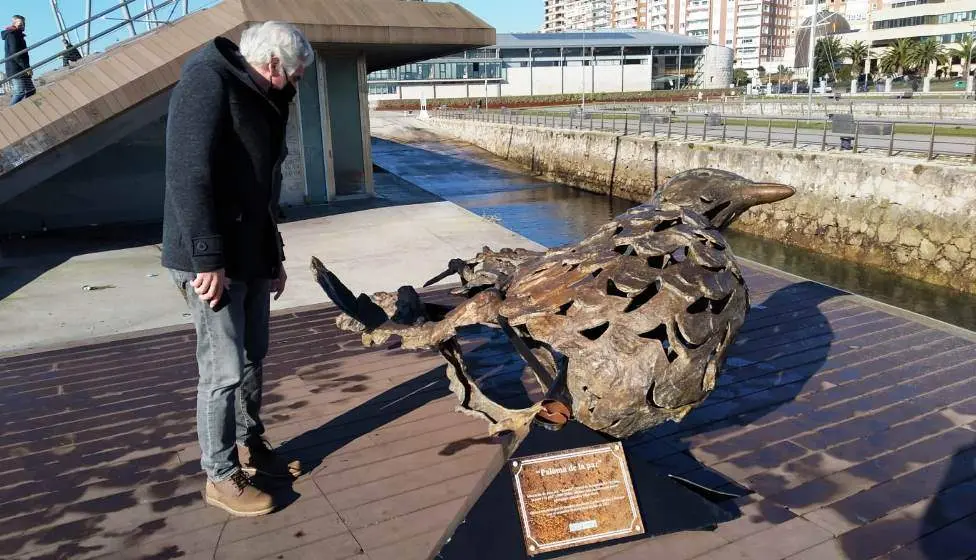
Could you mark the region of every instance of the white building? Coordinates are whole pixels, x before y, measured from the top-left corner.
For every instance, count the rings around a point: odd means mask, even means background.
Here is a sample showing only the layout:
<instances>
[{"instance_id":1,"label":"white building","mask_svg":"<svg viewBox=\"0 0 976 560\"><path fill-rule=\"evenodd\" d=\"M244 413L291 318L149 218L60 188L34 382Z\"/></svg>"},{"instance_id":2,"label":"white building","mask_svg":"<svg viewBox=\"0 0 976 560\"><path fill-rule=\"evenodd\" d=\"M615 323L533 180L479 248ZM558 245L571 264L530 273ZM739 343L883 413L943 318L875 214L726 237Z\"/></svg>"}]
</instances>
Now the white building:
<instances>
[{"instance_id":1,"label":"white building","mask_svg":"<svg viewBox=\"0 0 976 560\"><path fill-rule=\"evenodd\" d=\"M544 15L543 32L560 32L570 30L592 30L612 27L611 10L611 0L545 0L544 7Z\"/></svg>"},{"instance_id":2,"label":"white building","mask_svg":"<svg viewBox=\"0 0 976 560\"><path fill-rule=\"evenodd\" d=\"M643 91L691 86L710 88L729 87L732 57L727 48L707 44L703 39L662 32L613 30L600 32L497 34L497 45L389 70L372 73L368 76L370 100L393 99L427 99L468 98L475 100L487 97Z\"/></svg>"}]
</instances>

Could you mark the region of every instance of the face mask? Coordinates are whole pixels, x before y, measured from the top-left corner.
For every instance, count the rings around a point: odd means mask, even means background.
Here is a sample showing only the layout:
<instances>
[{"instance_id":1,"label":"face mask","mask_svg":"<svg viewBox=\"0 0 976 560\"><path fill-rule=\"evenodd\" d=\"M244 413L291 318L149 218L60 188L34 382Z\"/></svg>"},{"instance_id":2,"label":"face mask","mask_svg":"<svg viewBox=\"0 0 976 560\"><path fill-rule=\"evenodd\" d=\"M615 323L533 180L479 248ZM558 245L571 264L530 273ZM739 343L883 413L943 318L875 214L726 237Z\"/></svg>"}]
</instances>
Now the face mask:
<instances>
[{"instance_id":1,"label":"face mask","mask_svg":"<svg viewBox=\"0 0 976 560\"><path fill-rule=\"evenodd\" d=\"M287 105L293 100L297 93L297 89L290 83L288 83L280 90L272 88L269 92L269 98L276 104L280 106Z\"/></svg>"}]
</instances>

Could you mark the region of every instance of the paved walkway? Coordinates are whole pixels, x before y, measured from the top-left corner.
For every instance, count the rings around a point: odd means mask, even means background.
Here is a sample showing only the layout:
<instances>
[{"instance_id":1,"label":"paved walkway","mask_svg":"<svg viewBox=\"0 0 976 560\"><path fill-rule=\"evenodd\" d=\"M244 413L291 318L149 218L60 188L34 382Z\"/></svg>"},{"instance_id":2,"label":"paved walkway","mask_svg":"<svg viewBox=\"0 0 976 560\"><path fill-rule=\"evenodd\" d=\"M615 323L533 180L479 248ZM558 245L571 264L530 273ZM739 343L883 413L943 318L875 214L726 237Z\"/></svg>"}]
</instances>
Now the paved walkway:
<instances>
[{"instance_id":1,"label":"paved walkway","mask_svg":"<svg viewBox=\"0 0 976 560\"><path fill-rule=\"evenodd\" d=\"M0 451L0 556L7 558L269 558L426 558L498 469L503 455L499 443L486 438L483 422L453 412L439 357L386 347L364 351L355 337L334 331L329 308L277 313L267 367L266 417L271 439L298 453L312 469L293 486L276 489L289 506L269 518L238 520L203 505L193 420L195 378L192 333L181 326L162 333L0 360L0 411L5 436ZM965 558L976 550L976 343L972 334L918 321L832 289L754 267L746 268L755 306L714 395L682 423L663 426L629 443L632 469L649 460L662 469L713 485L736 483L755 492L739 501L744 515L712 532L681 533L581 553L580 558L832 559L837 558ZM474 331L467 342L485 388L510 399L525 398L518 382L523 365L496 332Z\"/></svg>"}]
</instances>

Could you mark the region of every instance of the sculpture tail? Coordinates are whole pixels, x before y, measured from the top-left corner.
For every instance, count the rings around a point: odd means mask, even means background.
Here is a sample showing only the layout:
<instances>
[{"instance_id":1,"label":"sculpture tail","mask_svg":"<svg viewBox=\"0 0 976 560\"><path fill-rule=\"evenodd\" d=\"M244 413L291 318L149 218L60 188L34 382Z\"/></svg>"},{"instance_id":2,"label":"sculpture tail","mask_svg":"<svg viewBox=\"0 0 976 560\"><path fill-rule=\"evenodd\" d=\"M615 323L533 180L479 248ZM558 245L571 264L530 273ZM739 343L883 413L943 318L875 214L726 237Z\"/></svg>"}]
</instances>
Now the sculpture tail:
<instances>
[{"instance_id":1,"label":"sculpture tail","mask_svg":"<svg viewBox=\"0 0 976 560\"><path fill-rule=\"evenodd\" d=\"M313 256L311 260L311 268L317 281L331 301L343 312L364 325L367 331L372 330L386 322L389 318L381 307L375 303L365 294L361 294L357 297L330 271L326 268L320 260Z\"/></svg>"}]
</instances>

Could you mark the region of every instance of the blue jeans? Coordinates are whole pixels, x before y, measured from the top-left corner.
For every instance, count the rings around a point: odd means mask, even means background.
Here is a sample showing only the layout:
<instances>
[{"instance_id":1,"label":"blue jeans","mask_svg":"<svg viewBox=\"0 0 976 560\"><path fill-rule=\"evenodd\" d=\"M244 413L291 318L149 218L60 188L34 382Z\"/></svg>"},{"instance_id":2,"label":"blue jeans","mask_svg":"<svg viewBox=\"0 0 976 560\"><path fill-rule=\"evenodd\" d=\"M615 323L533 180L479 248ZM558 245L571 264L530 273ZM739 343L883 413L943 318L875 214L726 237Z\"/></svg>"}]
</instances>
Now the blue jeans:
<instances>
[{"instance_id":1,"label":"blue jeans","mask_svg":"<svg viewBox=\"0 0 976 560\"><path fill-rule=\"evenodd\" d=\"M13 79L10 83L12 84L12 96L10 105L12 106L24 99L35 94L36 90L32 80L29 76L23 75Z\"/></svg>"},{"instance_id":2,"label":"blue jeans","mask_svg":"<svg viewBox=\"0 0 976 560\"><path fill-rule=\"evenodd\" d=\"M181 271L170 271L190 309L197 334L196 354L199 372L197 392L197 430L201 453L201 466L211 480L217 482L227 479L240 468L235 445L258 440L265 432L259 416L261 404L263 375L262 362L267 352L269 339L270 280L231 281L228 289L231 302L217 313L198 297L192 285L195 273Z\"/></svg>"}]
</instances>

